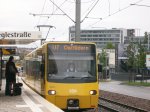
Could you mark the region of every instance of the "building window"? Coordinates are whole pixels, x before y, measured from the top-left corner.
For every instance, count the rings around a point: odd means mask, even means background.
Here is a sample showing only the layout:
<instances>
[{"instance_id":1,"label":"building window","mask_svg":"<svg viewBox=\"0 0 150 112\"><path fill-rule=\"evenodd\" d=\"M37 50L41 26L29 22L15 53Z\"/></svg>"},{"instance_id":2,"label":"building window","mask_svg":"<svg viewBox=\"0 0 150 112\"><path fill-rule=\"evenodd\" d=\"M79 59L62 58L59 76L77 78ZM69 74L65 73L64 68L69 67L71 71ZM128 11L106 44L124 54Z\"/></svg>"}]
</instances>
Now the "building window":
<instances>
[{"instance_id":1,"label":"building window","mask_svg":"<svg viewBox=\"0 0 150 112\"><path fill-rule=\"evenodd\" d=\"M92 35L88 35L88 37L92 37Z\"/></svg>"}]
</instances>

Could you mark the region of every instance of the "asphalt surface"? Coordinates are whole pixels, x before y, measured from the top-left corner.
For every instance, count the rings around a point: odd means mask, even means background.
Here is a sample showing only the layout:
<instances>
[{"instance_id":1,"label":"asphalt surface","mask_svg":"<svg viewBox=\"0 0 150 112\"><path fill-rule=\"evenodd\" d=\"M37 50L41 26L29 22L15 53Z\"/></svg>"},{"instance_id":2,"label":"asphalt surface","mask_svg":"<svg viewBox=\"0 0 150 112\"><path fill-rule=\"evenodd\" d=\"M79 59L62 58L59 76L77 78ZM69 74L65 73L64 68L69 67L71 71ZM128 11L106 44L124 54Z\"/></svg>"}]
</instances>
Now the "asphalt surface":
<instances>
[{"instance_id":1,"label":"asphalt surface","mask_svg":"<svg viewBox=\"0 0 150 112\"><path fill-rule=\"evenodd\" d=\"M150 100L150 87L146 87L140 86L142 87L134 86L130 86L122 84L124 82L118 81L114 81L114 80L112 81L104 82L100 82L100 90L110 91L111 92L123 94L136 97Z\"/></svg>"}]
</instances>

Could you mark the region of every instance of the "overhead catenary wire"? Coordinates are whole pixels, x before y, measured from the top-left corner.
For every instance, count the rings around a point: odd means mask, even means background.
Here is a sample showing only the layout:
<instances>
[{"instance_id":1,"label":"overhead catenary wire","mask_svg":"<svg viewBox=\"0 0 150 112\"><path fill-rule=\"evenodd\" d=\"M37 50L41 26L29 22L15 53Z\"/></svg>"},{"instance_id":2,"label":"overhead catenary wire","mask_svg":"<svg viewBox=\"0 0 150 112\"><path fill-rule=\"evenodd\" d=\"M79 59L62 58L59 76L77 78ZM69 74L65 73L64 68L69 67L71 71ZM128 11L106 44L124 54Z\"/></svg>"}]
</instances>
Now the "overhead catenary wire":
<instances>
[{"instance_id":1,"label":"overhead catenary wire","mask_svg":"<svg viewBox=\"0 0 150 112\"><path fill-rule=\"evenodd\" d=\"M81 21L82 23L84 21L86 17L87 17L97 4L99 1L100 0L97 0L91 9Z\"/></svg>"},{"instance_id":2,"label":"overhead catenary wire","mask_svg":"<svg viewBox=\"0 0 150 112\"><path fill-rule=\"evenodd\" d=\"M55 15L66 15L64 14L55 14L55 12L56 12L58 8L56 8L53 12L49 14L50 13L45 14L44 15L42 10L40 14L29 13L30 15L43 17L49 17L50 19L50 16ZM60 7L68 0L66 0L58 7Z\"/></svg>"},{"instance_id":3,"label":"overhead catenary wire","mask_svg":"<svg viewBox=\"0 0 150 112\"><path fill-rule=\"evenodd\" d=\"M91 8L95 2L97 0L93 0L93 3L84 11L82 15L86 14L86 12L88 12Z\"/></svg>"},{"instance_id":4,"label":"overhead catenary wire","mask_svg":"<svg viewBox=\"0 0 150 112\"><path fill-rule=\"evenodd\" d=\"M67 15L65 14L55 14L55 13L58 9L59 6L59 8L67 1L69 0L63 0L65 1L61 3L55 10L53 10L52 14L55 15ZM53 8L55 6L53 3ZM54 2L54 1L53 0L53 2ZM51 14L51 16L52 16L52 15ZM50 17L49 16L49 18L50 18Z\"/></svg>"},{"instance_id":5,"label":"overhead catenary wire","mask_svg":"<svg viewBox=\"0 0 150 112\"><path fill-rule=\"evenodd\" d=\"M102 20L103 20L118 13L126 9L127 9L133 5L129 5L111 14L101 18L102 19L98 18L97 19L99 20L90 25L87 27L92 27L93 26ZM143 1L144 0L140 0L134 3L132 4L135 4ZM85 17L88 18L92 19L92 17ZM96 19L95 17L94 19Z\"/></svg>"},{"instance_id":6,"label":"overhead catenary wire","mask_svg":"<svg viewBox=\"0 0 150 112\"><path fill-rule=\"evenodd\" d=\"M73 22L75 23L75 21L67 14L58 6L51 0L48 1L50 1L60 10Z\"/></svg>"},{"instance_id":7,"label":"overhead catenary wire","mask_svg":"<svg viewBox=\"0 0 150 112\"><path fill-rule=\"evenodd\" d=\"M146 7L150 7L150 6L146 5L142 5L136 4L129 4L131 5L142 6Z\"/></svg>"},{"instance_id":8,"label":"overhead catenary wire","mask_svg":"<svg viewBox=\"0 0 150 112\"><path fill-rule=\"evenodd\" d=\"M52 11L52 15L54 12L54 6L53 4ZM53 1L54 3L54 0Z\"/></svg>"},{"instance_id":9,"label":"overhead catenary wire","mask_svg":"<svg viewBox=\"0 0 150 112\"><path fill-rule=\"evenodd\" d=\"M46 2L46 0L45 0L41 11L41 14L43 13ZM38 21L37 24L39 24L41 17L41 15Z\"/></svg>"},{"instance_id":10,"label":"overhead catenary wire","mask_svg":"<svg viewBox=\"0 0 150 112\"><path fill-rule=\"evenodd\" d=\"M46 2L46 0L45 1L43 5L42 10L40 14L36 14L28 13L31 15L36 16L40 16L39 21L38 19L37 26L39 24L41 17L46 17L48 19L43 23L46 24L46 23L50 18L51 17L55 15L55 16L59 15L57 16L62 15L64 16L66 14L62 13L64 14L55 14L55 12L56 12L58 8L57 7L54 11L54 7L55 5L53 3L53 9L52 13L48 14L43 14L44 9ZM64 0L64 2L58 7L60 7L68 0Z\"/></svg>"},{"instance_id":11,"label":"overhead catenary wire","mask_svg":"<svg viewBox=\"0 0 150 112\"><path fill-rule=\"evenodd\" d=\"M49 17L48 18L45 22L44 25L45 25L49 18L52 17L52 15L67 15L65 13L61 14L54 14L57 10L58 9L64 4L67 0L66 0L58 7L54 10L54 5L55 7L54 1L52 1L53 5L53 10L51 14L42 14L43 13L46 1L47 0L45 0L41 13L41 14L32 14L35 16L45 17ZM46 40L49 34L51 28L50 26L46 35L45 40ZM37 26L39 23L38 21L38 23ZM46 25L45 27L47 27ZM46 16L46 15L47 15L48 16ZM54 26L54 28L55 28L55 27Z\"/></svg>"},{"instance_id":12,"label":"overhead catenary wire","mask_svg":"<svg viewBox=\"0 0 150 112\"><path fill-rule=\"evenodd\" d=\"M109 8L108 6L109 12L108 12L110 16L110 0L108 0L108 4Z\"/></svg>"},{"instance_id":13,"label":"overhead catenary wire","mask_svg":"<svg viewBox=\"0 0 150 112\"><path fill-rule=\"evenodd\" d=\"M119 9L117 10L120 10L120 0L119 1L118 5L119 3Z\"/></svg>"}]
</instances>

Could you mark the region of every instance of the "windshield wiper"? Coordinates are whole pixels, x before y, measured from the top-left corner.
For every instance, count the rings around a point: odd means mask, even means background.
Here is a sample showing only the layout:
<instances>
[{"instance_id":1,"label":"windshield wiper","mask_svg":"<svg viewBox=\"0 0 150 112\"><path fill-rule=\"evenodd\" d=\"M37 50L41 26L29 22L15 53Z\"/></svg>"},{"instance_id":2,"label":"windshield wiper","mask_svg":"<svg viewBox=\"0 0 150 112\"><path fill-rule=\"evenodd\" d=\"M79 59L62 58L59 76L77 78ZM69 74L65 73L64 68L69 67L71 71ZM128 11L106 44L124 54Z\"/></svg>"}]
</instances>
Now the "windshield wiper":
<instances>
[{"instance_id":1,"label":"windshield wiper","mask_svg":"<svg viewBox=\"0 0 150 112\"><path fill-rule=\"evenodd\" d=\"M87 76L85 77L81 77L81 79L92 78L91 76Z\"/></svg>"},{"instance_id":2,"label":"windshield wiper","mask_svg":"<svg viewBox=\"0 0 150 112\"><path fill-rule=\"evenodd\" d=\"M73 78L77 78L79 77L71 76L66 76L68 77L64 77L64 79Z\"/></svg>"}]
</instances>

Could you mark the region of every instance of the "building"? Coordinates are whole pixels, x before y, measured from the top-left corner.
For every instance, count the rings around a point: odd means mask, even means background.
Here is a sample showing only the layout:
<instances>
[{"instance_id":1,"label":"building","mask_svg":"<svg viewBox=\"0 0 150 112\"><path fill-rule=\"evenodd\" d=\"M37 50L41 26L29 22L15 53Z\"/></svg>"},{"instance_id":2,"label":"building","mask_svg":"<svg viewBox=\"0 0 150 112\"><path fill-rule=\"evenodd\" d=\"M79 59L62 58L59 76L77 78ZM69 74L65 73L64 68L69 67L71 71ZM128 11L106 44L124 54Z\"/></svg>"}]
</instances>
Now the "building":
<instances>
[{"instance_id":1,"label":"building","mask_svg":"<svg viewBox=\"0 0 150 112\"><path fill-rule=\"evenodd\" d=\"M92 42L96 43L97 47L97 48L101 49L105 47L107 44L107 43L111 42L114 46L119 43L124 43L124 37L127 36L127 31L129 30L125 29L119 28L121 29L115 28L111 28L113 29L95 29L81 30L80 37L80 41L85 42ZM72 25L69 29L69 41L75 41L75 27L73 26Z\"/></svg>"}]
</instances>

